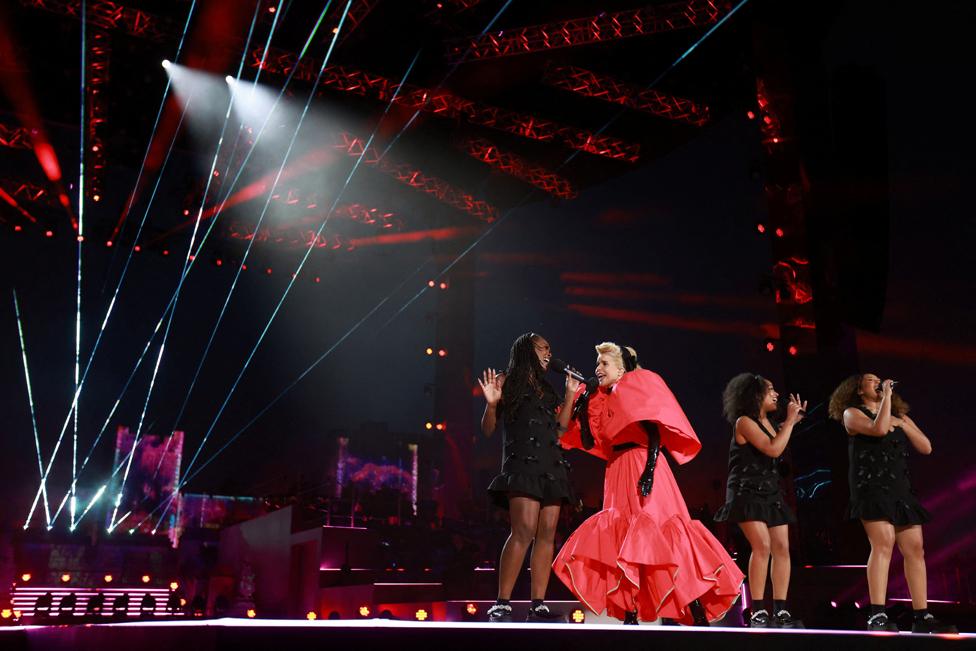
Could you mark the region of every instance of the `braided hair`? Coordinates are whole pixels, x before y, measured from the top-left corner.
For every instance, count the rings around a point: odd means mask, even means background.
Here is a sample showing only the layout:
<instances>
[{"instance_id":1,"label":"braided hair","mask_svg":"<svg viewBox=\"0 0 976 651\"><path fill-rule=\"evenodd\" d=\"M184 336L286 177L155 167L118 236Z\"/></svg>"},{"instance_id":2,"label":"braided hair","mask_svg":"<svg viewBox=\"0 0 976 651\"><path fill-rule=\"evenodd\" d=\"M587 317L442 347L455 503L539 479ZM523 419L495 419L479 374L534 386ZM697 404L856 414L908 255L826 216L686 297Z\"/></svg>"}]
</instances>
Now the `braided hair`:
<instances>
[{"instance_id":1,"label":"braided hair","mask_svg":"<svg viewBox=\"0 0 976 651\"><path fill-rule=\"evenodd\" d=\"M533 393L540 397L546 392L546 388L552 391L544 377L544 371L535 350L535 344L542 337L535 333L529 332L518 337L511 347L510 358L502 391L501 408L506 422L512 422L525 395Z\"/></svg>"}]
</instances>

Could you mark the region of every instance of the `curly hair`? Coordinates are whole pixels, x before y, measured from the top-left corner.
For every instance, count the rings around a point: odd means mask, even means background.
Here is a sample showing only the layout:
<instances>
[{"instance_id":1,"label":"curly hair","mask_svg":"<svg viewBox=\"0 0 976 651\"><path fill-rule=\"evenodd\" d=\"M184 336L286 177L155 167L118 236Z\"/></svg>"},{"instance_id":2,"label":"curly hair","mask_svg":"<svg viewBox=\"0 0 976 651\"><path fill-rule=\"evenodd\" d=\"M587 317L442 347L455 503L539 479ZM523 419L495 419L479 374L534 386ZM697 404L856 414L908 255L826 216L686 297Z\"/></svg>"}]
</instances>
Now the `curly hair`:
<instances>
[{"instance_id":1,"label":"curly hair","mask_svg":"<svg viewBox=\"0 0 976 651\"><path fill-rule=\"evenodd\" d=\"M855 374L843 380L833 392L830 398L828 409L829 418L842 422L844 412L847 408L860 406L863 402L859 393L862 380L866 374ZM899 418L909 412L910 406L899 395L892 393L892 414Z\"/></svg>"},{"instance_id":2,"label":"curly hair","mask_svg":"<svg viewBox=\"0 0 976 651\"><path fill-rule=\"evenodd\" d=\"M740 416L747 416L758 420L762 403L770 383L767 379L758 374L745 372L737 375L728 382L723 393L723 411L726 418L733 425Z\"/></svg>"},{"instance_id":3,"label":"curly hair","mask_svg":"<svg viewBox=\"0 0 976 651\"><path fill-rule=\"evenodd\" d=\"M511 347L510 358L502 391L501 406L506 423L513 421L524 396L528 393L534 393L540 397L548 391L554 391L545 378L545 374L535 350L535 343L543 337L535 333L529 332L518 337Z\"/></svg>"}]
</instances>

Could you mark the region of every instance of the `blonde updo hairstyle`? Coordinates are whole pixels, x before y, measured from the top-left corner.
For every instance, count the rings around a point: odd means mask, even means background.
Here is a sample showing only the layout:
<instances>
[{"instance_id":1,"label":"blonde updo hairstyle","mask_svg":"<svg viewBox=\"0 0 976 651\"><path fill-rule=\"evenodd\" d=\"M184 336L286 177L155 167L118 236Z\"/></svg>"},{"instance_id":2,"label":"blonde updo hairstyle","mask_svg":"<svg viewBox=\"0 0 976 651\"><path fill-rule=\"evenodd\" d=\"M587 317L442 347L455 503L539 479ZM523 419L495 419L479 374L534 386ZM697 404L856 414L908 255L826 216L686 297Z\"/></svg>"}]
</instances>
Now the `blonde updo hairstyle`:
<instances>
[{"instance_id":1,"label":"blonde updo hairstyle","mask_svg":"<svg viewBox=\"0 0 976 651\"><path fill-rule=\"evenodd\" d=\"M598 355L607 355L617 366L625 371L641 368L637 361L637 351L633 348L628 346L622 347L614 342L604 342L594 347ZM624 359L629 357L630 364Z\"/></svg>"}]
</instances>

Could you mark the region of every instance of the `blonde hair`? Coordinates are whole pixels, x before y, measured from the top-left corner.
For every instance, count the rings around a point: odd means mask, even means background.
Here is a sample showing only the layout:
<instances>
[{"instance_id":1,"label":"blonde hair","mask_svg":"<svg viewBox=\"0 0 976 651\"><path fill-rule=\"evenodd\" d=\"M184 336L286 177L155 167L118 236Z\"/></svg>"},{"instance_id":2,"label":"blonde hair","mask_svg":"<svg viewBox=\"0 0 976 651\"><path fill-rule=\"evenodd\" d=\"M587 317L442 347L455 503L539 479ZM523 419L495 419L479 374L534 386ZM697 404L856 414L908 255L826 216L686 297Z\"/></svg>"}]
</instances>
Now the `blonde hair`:
<instances>
[{"instance_id":1,"label":"blonde hair","mask_svg":"<svg viewBox=\"0 0 976 651\"><path fill-rule=\"evenodd\" d=\"M617 344L612 342L604 342L594 346L598 355L607 355L620 369L627 370L623 358L623 348ZM634 348L627 346L625 348L633 358L636 364L637 359L637 353ZM636 368L641 368L638 363Z\"/></svg>"}]
</instances>

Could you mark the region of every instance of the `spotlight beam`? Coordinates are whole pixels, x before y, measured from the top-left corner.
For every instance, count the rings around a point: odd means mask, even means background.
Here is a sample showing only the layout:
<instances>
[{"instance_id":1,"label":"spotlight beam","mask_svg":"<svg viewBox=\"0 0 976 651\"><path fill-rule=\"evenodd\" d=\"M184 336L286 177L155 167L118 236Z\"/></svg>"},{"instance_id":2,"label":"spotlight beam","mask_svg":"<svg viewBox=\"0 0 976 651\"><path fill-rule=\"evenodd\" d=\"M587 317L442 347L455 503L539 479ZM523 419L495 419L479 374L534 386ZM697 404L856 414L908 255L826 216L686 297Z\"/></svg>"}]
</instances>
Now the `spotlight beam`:
<instances>
[{"instance_id":1,"label":"spotlight beam","mask_svg":"<svg viewBox=\"0 0 976 651\"><path fill-rule=\"evenodd\" d=\"M221 405L190 462L187 467L188 473L229 402L246 370L265 337L303 266L314 248L310 246L299 265L298 269L289 282L283 294L258 338ZM347 0L346 6L343 12L319 71L316 81L313 85L297 125L276 176L272 189L269 193L261 217L262 220L271 201L274 188L278 183L302 126L312 100L316 94L316 90L333 51L352 2L352 0ZM225 310L244 263L243 260L224 305ZM319 235L328 220L327 216L317 234ZM245 254L245 259L253 243L251 239ZM225 311L221 310L221 318ZM330 0L325 9L331 4Z\"/></svg>"},{"instance_id":2,"label":"spotlight beam","mask_svg":"<svg viewBox=\"0 0 976 651\"><path fill-rule=\"evenodd\" d=\"M320 15L318 20L312 29L307 39L301 55L297 61L295 67L286 79L284 84L276 100L275 107L284 95L288 86L293 78L298 69L297 64L305 54L313 41L329 7L328 3ZM213 215L213 219L207 231L204 235L186 270L183 277L188 273L195 263L203 246L208 238L214 227L217 219L220 215L224 206L223 202L217 212ZM228 190L224 202L225 203L232 193L234 188L239 180L248 161L251 155L255 149L253 148L249 151ZM161 325L163 320L167 317L168 311L172 306L176 295L175 292L171 298L170 302L164 310L157 325L157 330ZM255 138L255 146L263 134L270 118L270 112L269 115L265 120ZM141 363L142 357L140 359L130 375L130 382L136 370ZM38 500L40 491L35 497L31 512L32 514ZM94 443L88 454L89 459L94 449ZM146 344L147 350L151 343L152 336ZM113 410L117 407L122 395L117 400ZM82 384L84 383L84 378L87 373L87 369L84 375L83 373ZM128 381L123 389L123 395L128 385ZM174 139L170 146L171 149L176 140ZM101 435L101 432L96 439L96 444ZM89 360L89 367L91 362L91 357ZM67 427L67 419L64 426ZM130 259L132 254L130 250ZM143 355L145 354L146 350L144 350ZM154 331L153 337L156 335ZM83 466L87 464L87 458L86 462ZM103 432L105 427L103 425ZM113 303L114 305L114 296ZM158 180L157 185L158 188ZM148 207L147 212L148 215Z\"/></svg>"},{"instance_id":3,"label":"spotlight beam","mask_svg":"<svg viewBox=\"0 0 976 651\"><path fill-rule=\"evenodd\" d=\"M50 460L42 478L42 488L46 481L52 467L66 430L69 421L76 408L80 393L98 348L103 333L106 327L134 251L134 247L138 241L136 237L124 268L105 314L98 336L86 363L85 370L76 388L68 414L59 436ZM181 52L188 29L197 1L193 0L187 18L177 51L177 58ZM162 115L170 85L168 80L153 129L154 136ZM136 181L137 185L142 177L150 150L152 140L151 136ZM37 506L41 489L39 487L25 523L29 523ZM140 227L140 233L148 214L148 206ZM170 145L170 153L176 139L176 132ZM129 209L134 195L134 191L130 198ZM156 185L158 189L159 180Z\"/></svg>"},{"instance_id":4,"label":"spotlight beam","mask_svg":"<svg viewBox=\"0 0 976 651\"><path fill-rule=\"evenodd\" d=\"M80 107L79 150L78 215L76 305L75 334L74 389L78 393L80 365L81 317L82 289L82 269L84 233L84 227L85 147L86 80L87 74L86 66L87 22L87 0L82 0L81 5ZM72 459L72 478L70 486L70 528L73 530L75 524L76 504L79 400L75 400L72 410L73 420Z\"/></svg>"},{"instance_id":5,"label":"spotlight beam","mask_svg":"<svg viewBox=\"0 0 976 651\"><path fill-rule=\"evenodd\" d=\"M145 417L163 356L183 285L188 273L189 267L194 250L194 246L219 157L234 104L235 94L231 93L211 165L209 169L200 207L197 214L180 277L174 296L173 303L162 338L143 408L133 440L133 450L126 465L115 501L109 527L109 533L116 527L115 519L123 497L124 489L141 435ZM247 46L242 54L237 75L242 72L247 55ZM259 11L256 7L248 37L252 35Z\"/></svg>"},{"instance_id":6,"label":"spotlight beam","mask_svg":"<svg viewBox=\"0 0 976 651\"><path fill-rule=\"evenodd\" d=\"M51 517L46 486L44 479L44 472L34 403L33 399L25 341L23 333L22 322L16 290L13 290L13 299L19 339L22 357L32 425L42 491L47 526L50 527Z\"/></svg>"},{"instance_id":7,"label":"spotlight beam","mask_svg":"<svg viewBox=\"0 0 976 651\"><path fill-rule=\"evenodd\" d=\"M273 399L268 403L216 451L207 458L192 474L188 466L186 475L167 499L162 502L139 523L137 528L161 509L165 509L153 529L156 530L168 511L170 505L184 486L201 472L287 394L354 333L413 278L425 268L433 258L428 258L412 272L404 276L402 281L352 326L289 384Z\"/></svg>"}]
</instances>

